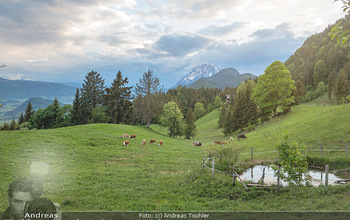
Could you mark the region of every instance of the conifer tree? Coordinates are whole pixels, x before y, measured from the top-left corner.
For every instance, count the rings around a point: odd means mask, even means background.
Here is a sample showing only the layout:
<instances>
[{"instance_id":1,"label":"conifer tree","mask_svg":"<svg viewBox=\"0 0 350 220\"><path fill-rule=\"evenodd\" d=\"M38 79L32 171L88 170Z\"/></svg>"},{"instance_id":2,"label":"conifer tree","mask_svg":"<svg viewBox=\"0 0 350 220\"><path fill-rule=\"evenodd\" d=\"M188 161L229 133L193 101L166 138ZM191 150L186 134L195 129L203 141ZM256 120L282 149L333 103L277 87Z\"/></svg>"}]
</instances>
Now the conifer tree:
<instances>
[{"instance_id":1,"label":"conifer tree","mask_svg":"<svg viewBox=\"0 0 350 220\"><path fill-rule=\"evenodd\" d=\"M14 119L11 121L10 128L10 130L16 130L17 129L17 125Z\"/></svg>"},{"instance_id":2,"label":"conifer tree","mask_svg":"<svg viewBox=\"0 0 350 220\"><path fill-rule=\"evenodd\" d=\"M157 100L155 95L161 95L163 88L159 82L159 78L155 75L153 75L153 70L152 72L149 68L148 72L145 72L142 77L136 85L135 92L138 97L139 101L143 103L143 106L135 105L136 110L137 114L141 121L146 121L148 129L149 128L153 118L161 114L162 107L165 103L161 100Z\"/></svg>"},{"instance_id":3,"label":"conifer tree","mask_svg":"<svg viewBox=\"0 0 350 220\"><path fill-rule=\"evenodd\" d=\"M24 117L22 112L19 118L18 123L19 125L23 123L24 123Z\"/></svg>"},{"instance_id":4,"label":"conifer tree","mask_svg":"<svg viewBox=\"0 0 350 220\"><path fill-rule=\"evenodd\" d=\"M233 133L234 130L233 129L235 123L234 112L233 106L234 105L230 104L227 110L227 111L224 124L223 125L223 132L225 136L227 136Z\"/></svg>"},{"instance_id":5,"label":"conifer tree","mask_svg":"<svg viewBox=\"0 0 350 220\"><path fill-rule=\"evenodd\" d=\"M30 100L25 111L24 118L24 122L25 122L29 121L32 116L34 115L34 111L31 103Z\"/></svg>"},{"instance_id":6,"label":"conifer tree","mask_svg":"<svg viewBox=\"0 0 350 220\"><path fill-rule=\"evenodd\" d=\"M226 103L223 103L221 108L218 124L218 128L222 128L224 124L226 117L227 112L227 108L225 104Z\"/></svg>"},{"instance_id":7,"label":"conifer tree","mask_svg":"<svg viewBox=\"0 0 350 220\"><path fill-rule=\"evenodd\" d=\"M98 72L94 71L90 71L85 77L84 82L81 89L81 104L82 122L83 124L87 123L90 118L93 109L97 106L102 104L103 102L104 88L104 80L100 74Z\"/></svg>"},{"instance_id":8,"label":"conifer tree","mask_svg":"<svg viewBox=\"0 0 350 220\"><path fill-rule=\"evenodd\" d=\"M338 103L341 103L345 98L348 92L348 86L349 88L347 76L344 70L342 69L341 69L335 81L335 83L334 87L335 93L334 93L337 98Z\"/></svg>"},{"instance_id":9,"label":"conifer tree","mask_svg":"<svg viewBox=\"0 0 350 220\"><path fill-rule=\"evenodd\" d=\"M190 139L190 138L195 136L196 132L195 117L193 110L192 111L191 107L187 113L186 123L185 132L185 139Z\"/></svg>"},{"instance_id":10,"label":"conifer tree","mask_svg":"<svg viewBox=\"0 0 350 220\"><path fill-rule=\"evenodd\" d=\"M105 88L106 92L104 100L104 104L107 108L108 113L111 118L110 122L118 124L122 122L125 123L131 123L132 114L133 112L132 107L132 103L130 100L132 99L131 92L132 87L128 87L124 86L129 82L127 77L123 78L121 73L119 70L110 88Z\"/></svg>"},{"instance_id":11,"label":"conifer tree","mask_svg":"<svg viewBox=\"0 0 350 220\"><path fill-rule=\"evenodd\" d=\"M73 125L77 125L81 124L81 107L80 98L81 100L79 93L79 89L77 88L75 95L74 102L73 100L73 105L70 112L71 116L71 124Z\"/></svg>"}]
</instances>

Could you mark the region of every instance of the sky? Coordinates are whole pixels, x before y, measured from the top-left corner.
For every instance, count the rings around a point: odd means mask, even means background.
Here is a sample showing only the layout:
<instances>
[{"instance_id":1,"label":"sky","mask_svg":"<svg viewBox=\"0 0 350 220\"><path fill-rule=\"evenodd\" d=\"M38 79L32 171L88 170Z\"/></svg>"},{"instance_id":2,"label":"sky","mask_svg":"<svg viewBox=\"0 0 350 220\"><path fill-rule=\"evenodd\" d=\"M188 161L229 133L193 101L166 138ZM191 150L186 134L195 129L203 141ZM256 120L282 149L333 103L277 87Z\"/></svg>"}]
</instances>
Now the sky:
<instances>
[{"instance_id":1,"label":"sky","mask_svg":"<svg viewBox=\"0 0 350 220\"><path fill-rule=\"evenodd\" d=\"M171 87L194 68L201 64L213 64L222 69L233 67L241 73L263 74L268 65L277 60L284 62L301 46L307 37L323 31L329 24L333 24L345 15L341 7L342 1L324 0L159 0L9 0L0 0L0 65L8 66L0 69L0 76L20 75L35 80L55 82L75 82L82 83L86 74L92 70L99 72L105 80L108 87L119 70L129 79L129 86L135 85L146 71L150 68L165 88Z\"/></svg>"}]
</instances>

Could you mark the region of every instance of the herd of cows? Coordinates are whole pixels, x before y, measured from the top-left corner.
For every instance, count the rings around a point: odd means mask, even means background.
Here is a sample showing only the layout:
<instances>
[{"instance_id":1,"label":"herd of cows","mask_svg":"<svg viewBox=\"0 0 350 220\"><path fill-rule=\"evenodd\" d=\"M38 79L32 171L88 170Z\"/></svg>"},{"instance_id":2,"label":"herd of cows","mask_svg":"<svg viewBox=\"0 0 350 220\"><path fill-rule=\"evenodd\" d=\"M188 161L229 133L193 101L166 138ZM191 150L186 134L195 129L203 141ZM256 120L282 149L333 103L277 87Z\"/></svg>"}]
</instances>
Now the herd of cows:
<instances>
[{"instance_id":1,"label":"herd of cows","mask_svg":"<svg viewBox=\"0 0 350 220\"><path fill-rule=\"evenodd\" d=\"M119 136L124 139L125 138L129 138L130 140L125 140L123 143L124 146L129 146L130 142L131 139L135 138L136 140L136 135L121 134L123 135ZM149 144L156 143L156 140L155 139L151 139L149 142ZM143 147L145 147L146 143L146 141L147 140L143 139L142 144ZM163 145L163 141L161 139L158 144L158 146L162 146Z\"/></svg>"},{"instance_id":2,"label":"herd of cows","mask_svg":"<svg viewBox=\"0 0 350 220\"><path fill-rule=\"evenodd\" d=\"M125 140L123 143L124 146L129 146L130 142L131 139L135 138L136 140L136 135L121 134L123 135L119 136L124 139L125 138L129 138L130 140ZM229 142L225 141L214 141L214 143L215 145L220 144L222 147L222 145L230 143L233 139L231 136ZM197 147L205 145L201 142L193 142L193 147L197 146ZM239 141L241 138L248 138L244 135L246 134L240 134L236 136ZM149 142L149 144L156 143L156 141L155 139L151 139ZM146 141L147 140L143 139L142 144L143 147L147 146L146 145ZM162 146L163 145L163 141L161 139L158 144L158 146Z\"/></svg>"},{"instance_id":3,"label":"herd of cows","mask_svg":"<svg viewBox=\"0 0 350 220\"><path fill-rule=\"evenodd\" d=\"M230 137L229 141L214 141L215 146L216 145L220 144L222 147L222 145L230 143L233 139L233 137ZM193 147L197 146L197 147L205 145L201 142L193 142ZM237 139L240 140L242 138L246 138L246 139L248 138L244 135L246 134L239 134L238 136L237 134Z\"/></svg>"}]
</instances>

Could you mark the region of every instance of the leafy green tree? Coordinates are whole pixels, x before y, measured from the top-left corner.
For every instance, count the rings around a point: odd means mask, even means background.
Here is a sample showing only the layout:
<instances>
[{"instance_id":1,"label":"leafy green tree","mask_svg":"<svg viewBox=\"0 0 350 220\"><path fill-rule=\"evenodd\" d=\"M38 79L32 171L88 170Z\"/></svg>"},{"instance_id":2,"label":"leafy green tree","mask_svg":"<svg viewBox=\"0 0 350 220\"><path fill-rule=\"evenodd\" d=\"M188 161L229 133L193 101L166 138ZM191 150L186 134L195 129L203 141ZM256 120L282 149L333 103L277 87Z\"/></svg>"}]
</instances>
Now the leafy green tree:
<instances>
[{"instance_id":1,"label":"leafy green tree","mask_svg":"<svg viewBox=\"0 0 350 220\"><path fill-rule=\"evenodd\" d=\"M31 103L30 100L25 111L24 118L24 122L25 122L29 121L32 116L34 115L34 111Z\"/></svg>"},{"instance_id":2,"label":"leafy green tree","mask_svg":"<svg viewBox=\"0 0 350 220\"><path fill-rule=\"evenodd\" d=\"M347 76L344 70L342 69L339 73L335 81L335 83L334 87L335 93L334 93L337 99L338 103L340 103L345 100L344 99L348 93L348 89L349 85L348 81Z\"/></svg>"},{"instance_id":3,"label":"leafy green tree","mask_svg":"<svg viewBox=\"0 0 350 220\"><path fill-rule=\"evenodd\" d=\"M223 103L222 99L218 96L216 96L214 101L213 108L215 109L220 108Z\"/></svg>"},{"instance_id":4,"label":"leafy green tree","mask_svg":"<svg viewBox=\"0 0 350 220\"><path fill-rule=\"evenodd\" d=\"M147 121L147 127L150 128L150 125L153 119L161 114L161 109L164 104L161 100L157 100L157 97L160 97L163 89L159 82L159 78L155 75L153 75L153 70L152 72L149 68L148 72L145 72L142 77L136 85L135 92L138 98L138 102L135 106L135 110L140 121ZM142 106L137 104L142 103Z\"/></svg>"},{"instance_id":5,"label":"leafy green tree","mask_svg":"<svg viewBox=\"0 0 350 220\"><path fill-rule=\"evenodd\" d=\"M183 115L181 111L175 102L171 101L164 105L163 109L163 113L160 119L161 123L169 129L169 135L172 137L181 136L183 131Z\"/></svg>"},{"instance_id":6,"label":"leafy green tree","mask_svg":"<svg viewBox=\"0 0 350 220\"><path fill-rule=\"evenodd\" d=\"M196 133L195 116L193 110L191 109L190 108L187 114L186 121L185 133L185 139L190 139L190 138L195 136L196 134Z\"/></svg>"},{"instance_id":7,"label":"leafy green tree","mask_svg":"<svg viewBox=\"0 0 350 220\"><path fill-rule=\"evenodd\" d=\"M131 98L132 100L131 91L132 87L124 86L129 82L127 77L123 78L119 70L110 88L106 88L106 92L104 100L104 104L107 108L108 114L111 120L110 122L118 124L121 123L126 123L130 125L133 112Z\"/></svg>"},{"instance_id":8,"label":"leafy green tree","mask_svg":"<svg viewBox=\"0 0 350 220\"><path fill-rule=\"evenodd\" d=\"M200 118L201 117L205 114L205 111L203 103L197 102L194 106L194 112L196 119Z\"/></svg>"},{"instance_id":9,"label":"leafy green tree","mask_svg":"<svg viewBox=\"0 0 350 220\"><path fill-rule=\"evenodd\" d=\"M74 125L78 125L82 124L82 120L81 103L81 99L79 93L79 89L77 88L75 95L74 101L73 102L73 106L72 106L70 114L71 114L71 124Z\"/></svg>"},{"instance_id":10,"label":"leafy green tree","mask_svg":"<svg viewBox=\"0 0 350 220\"><path fill-rule=\"evenodd\" d=\"M297 142L291 142L287 139L289 138L288 133L284 133L282 136L282 140L276 144L276 148L279 154L279 158L280 168L281 174L280 172L281 179L291 184L301 185L303 180L306 180L302 176L308 173L308 165L306 153L306 146L298 144ZM273 170L277 171L278 167L274 165Z\"/></svg>"},{"instance_id":11,"label":"leafy green tree","mask_svg":"<svg viewBox=\"0 0 350 220\"><path fill-rule=\"evenodd\" d=\"M94 108L92 112L91 117L89 121L89 123L108 123L111 119L107 112L108 111L106 106L98 106Z\"/></svg>"},{"instance_id":12,"label":"leafy green tree","mask_svg":"<svg viewBox=\"0 0 350 220\"><path fill-rule=\"evenodd\" d=\"M93 109L97 106L103 104L104 88L105 88L104 84L104 80L100 74L98 72L94 71L90 71L85 77L82 87L80 91L81 93L81 115L83 116L82 120L82 124L83 124L87 123L90 118Z\"/></svg>"},{"instance_id":13,"label":"leafy green tree","mask_svg":"<svg viewBox=\"0 0 350 220\"><path fill-rule=\"evenodd\" d=\"M305 96L306 90L304 85L300 79L299 79L295 82L295 86L296 88L297 89L293 90L293 93L295 97L295 104L299 104L303 97Z\"/></svg>"},{"instance_id":14,"label":"leafy green tree","mask_svg":"<svg viewBox=\"0 0 350 220\"><path fill-rule=\"evenodd\" d=\"M325 60L319 60L315 63L314 70L314 76L313 74L314 84L315 86L319 84L318 83L323 81L323 82L327 83L328 77L328 70L324 61Z\"/></svg>"},{"instance_id":15,"label":"leafy green tree","mask_svg":"<svg viewBox=\"0 0 350 220\"><path fill-rule=\"evenodd\" d=\"M269 65L266 69L264 74L259 77L258 82L253 91L252 97L259 106L266 111L271 112L273 111L273 116L276 116L277 107L280 106L283 108L285 108L294 102L294 96L291 95L294 88L295 90L294 83L296 83L292 79L290 73L282 62L276 61Z\"/></svg>"}]
</instances>

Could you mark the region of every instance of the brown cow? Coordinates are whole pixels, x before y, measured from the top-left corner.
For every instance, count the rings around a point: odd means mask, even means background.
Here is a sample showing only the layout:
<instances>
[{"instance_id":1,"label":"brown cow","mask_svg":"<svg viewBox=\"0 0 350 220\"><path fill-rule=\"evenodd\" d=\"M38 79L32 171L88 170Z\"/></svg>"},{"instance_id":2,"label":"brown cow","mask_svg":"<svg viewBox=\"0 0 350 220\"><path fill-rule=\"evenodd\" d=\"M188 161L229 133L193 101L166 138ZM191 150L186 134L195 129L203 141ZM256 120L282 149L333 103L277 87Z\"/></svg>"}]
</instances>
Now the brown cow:
<instances>
[{"instance_id":1,"label":"brown cow","mask_svg":"<svg viewBox=\"0 0 350 220\"><path fill-rule=\"evenodd\" d=\"M162 146L163 142L164 141L160 140L158 146Z\"/></svg>"},{"instance_id":2,"label":"brown cow","mask_svg":"<svg viewBox=\"0 0 350 220\"><path fill-rule=\"evenodd\" d=\"M156 143L156 140L155 139L151 139L149 143L151 144L152 143Z\"/></svg>"},{"instance_id":3,"label":"brown cow","mask_svg":"<svg viewBox=\"0 0 350 220\"><path fill-rule=\"evenodd\" d=\"M123 142L123 145L128 146L130 142L131 141L127 140Z\"/></svg>"},{"instance_id":4,"label":"brown cow","mask_svg":"<svg viewBox=\"0 0 350 220\"><path fill-rule=\"evenodd\" d=\"M200 147L198 146L203 146L204 144L200 142L193 142L193 147L197 146Z\"/></svg>"},{"instance_id":5,"label":"brown cow","mask_svg":"<svg viewBox=\"0 0 350 220\"><path fill-rule=\"evenodd\" d=\"M147 140L143 139L142 144L143 147L145 147L146 143L146 141Z\"/></svg>"},{"instance_id":6,"label":"brown cow","mask_svg":"<svg viewBox=\"0 0 350 220\"><path fill-rule=\"evenodd\" d=\"M128 138L130 136L127 134L122 134L120 137L124 139L124 138Z\"/></svg>"},{"instance_id":7,"label":"brown cow","mask_svg":"<svg viewBox=\"0 0 350 220\"><path fill-rule=\"evenodd\" d=\"M220 144L221 144L221 141L214 141L214 143L215 145Z\"/></svg>"},{"instance_id":8,"label":"brown cow","mask_svg":"<svg viewBox=\"0 0 350 220\"><path fill-rule=\"evenodd\" d=\"M130 139L135 138L136 140L136 135L129 135L129 137Z\"/></svg>"},{"instance_id":9,"label":"brown cow","mask_svg":"<svg viewBox=\"0 0 350 220\"><path fill-rule=\"evenodd\" d=\"M242 138L246 138L247 140L247 137L243 134L238 134L237 136L238 140Z\"/></svg>"}]
</instances>

